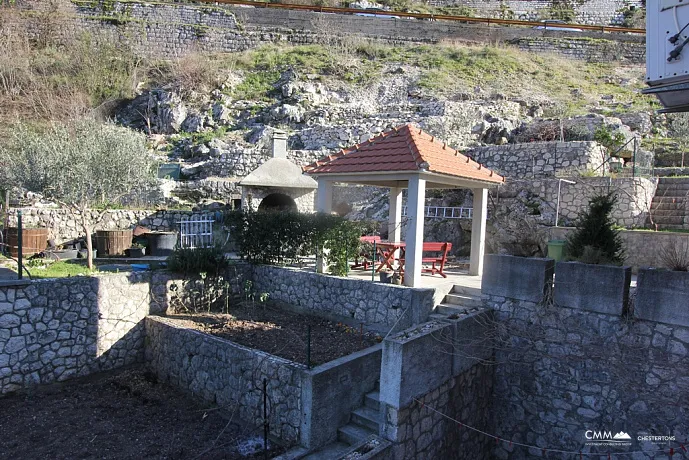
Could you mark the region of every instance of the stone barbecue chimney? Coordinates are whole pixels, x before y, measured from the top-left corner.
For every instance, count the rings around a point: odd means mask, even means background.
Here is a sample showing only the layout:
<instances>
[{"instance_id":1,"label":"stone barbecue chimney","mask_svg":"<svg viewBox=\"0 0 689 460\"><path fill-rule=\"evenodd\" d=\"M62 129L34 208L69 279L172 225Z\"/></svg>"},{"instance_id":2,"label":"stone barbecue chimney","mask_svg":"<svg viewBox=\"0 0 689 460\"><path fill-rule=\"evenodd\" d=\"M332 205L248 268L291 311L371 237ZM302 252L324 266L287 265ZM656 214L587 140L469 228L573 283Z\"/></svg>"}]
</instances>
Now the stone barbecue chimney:
<instances>
[{"instance_id":1,"label":"stone barbecue chimney","mask_svg":"<svg viewBox=\"0 0 689 460\"><path fill-rule=\"evenodd\" d=\"M287 158L287 133L279 130L275 130L273 134L272 143L272 158Z\"/></svg>"}]
</instances>

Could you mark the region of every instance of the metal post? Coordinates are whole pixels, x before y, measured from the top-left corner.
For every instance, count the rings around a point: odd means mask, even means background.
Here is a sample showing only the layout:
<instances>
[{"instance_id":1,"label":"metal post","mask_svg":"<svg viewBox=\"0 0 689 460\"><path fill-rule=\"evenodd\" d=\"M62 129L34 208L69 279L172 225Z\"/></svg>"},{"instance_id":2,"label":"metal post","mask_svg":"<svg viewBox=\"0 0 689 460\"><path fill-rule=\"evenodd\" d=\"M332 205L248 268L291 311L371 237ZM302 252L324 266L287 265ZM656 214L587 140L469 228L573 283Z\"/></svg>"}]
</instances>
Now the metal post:
<instances>
[{"instance_id":1,"label":"metal post","mask_svg":"<svg viewBox=\"0 0 689 460\"><path fill-rule=\"evenodd\" d=\"M634 140L633 156L632 163L632 177L634 180L636 173L636 156L638 145L638 140L636 136L635 135Z\"/></svg>"},{"instance_id":2,"label":"metal post","mask_svg":"<svg viewBox=\"0 0 689 460\"><path fill-rule=\"evenodd\" d=\"M558 227L559 216L560 198L561 190L561 186L562 180L558 180L558 190L557 197L556 212L555 227Z\"/></svg>"},{"instance_id":3,"label":"metal post","mask_svg":"<svg viewBox=\"0 0 689 460\"><path fill-rule=\"evenodd\" d=\"M309 324L307 327L307 369L311 369L311 327Z\"/></svg>"},{"instance_id":4,"label":"metal post","mask_svg":"<svg viewBox=\"0 0 689 460\"><path fill-rule=\"evenodd\" d=\"M269 458L268 453L268 437L269 425L267 417L267 379L263 379L263 407L264 429L264 457L266 460Z\"/></svg>"},{"instance_id":5,"label":"metal post","mask_svg":"<svg viewBox=\"0 0 689 460\"><path fill-rule=\"evenodd\" d=\"M19 280L23 279L23 248L22 225L22 211L18 209L17 213L18 225L18 237L17 235L18 243L17 259L18 261L18 278Z\"/></svg>"},{"instance_id":6,"label":"metal post","mask_svg":"<svg viewBox=\"0 0 689 460\"><path fill-rule=\"evenodd\" d=\"M373 283L375 280L375 268L377 257L376 241L374 240L373 244L372 263L372 275L371 273Z\"/></svg>"}]
</instances>

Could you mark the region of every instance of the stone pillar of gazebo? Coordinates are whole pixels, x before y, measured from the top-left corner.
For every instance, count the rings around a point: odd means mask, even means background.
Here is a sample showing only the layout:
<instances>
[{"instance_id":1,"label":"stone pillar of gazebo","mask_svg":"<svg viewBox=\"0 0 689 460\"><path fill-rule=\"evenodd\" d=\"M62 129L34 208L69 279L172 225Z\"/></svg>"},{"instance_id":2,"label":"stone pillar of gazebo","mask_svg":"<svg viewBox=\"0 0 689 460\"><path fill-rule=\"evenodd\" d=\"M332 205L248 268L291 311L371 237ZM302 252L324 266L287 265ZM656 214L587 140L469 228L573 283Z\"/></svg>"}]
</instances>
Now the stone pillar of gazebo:
<instances>
[{"instance_id":1,"label":"stone pillar of gazebo","mask_svg":"<svg viewBox=\"0 0 689 460\"><path fill-rule=\"evenodd\" d=\"M408 188L407 223L406 239L404 285L412 287L419 287L421 283L422 260L425 199L426 180L421 178L419 175L414 175L409 181Z\"/></svg>"},{"instance_id":2,"label":"stone pillar of gazebo","mask_svg":"<svg viewBox=\"0 0 689 460\"><path fill-rule=\"evenodd\" d=\"M316 211L320 213L330 214L332 213L333 191L333 182L322 178L318 178L318 186L316 200ZM319 252L316 256L316 271L319 273L325 273L327 270L327 264L323 253Z\"/></svg>"},{"instance_id":3,"label":"stone pillar of gazebo","mask_svg":"<svg viewBox=\"0 0 689 460\"><path fill-rule=\"evenodd\" d=\"M401 242L401 230L402 208L402 188L394 187L389 190L389 208L388 231L388 240L392 242ZM400 256L397 252L392 259L396 259Z\"/></svg>"},{"instance_id":4,"label":"stone pillar of gazebo","mask_svg":"<svg viewBox=\"0 0 689 460\"><path fill-rule=\"evenodd\" d=\"M485 245L488 191L486 188L472 189L473 195L472 227L470 260L469 275L482 275Z\"/></svg>"}]
</instances>

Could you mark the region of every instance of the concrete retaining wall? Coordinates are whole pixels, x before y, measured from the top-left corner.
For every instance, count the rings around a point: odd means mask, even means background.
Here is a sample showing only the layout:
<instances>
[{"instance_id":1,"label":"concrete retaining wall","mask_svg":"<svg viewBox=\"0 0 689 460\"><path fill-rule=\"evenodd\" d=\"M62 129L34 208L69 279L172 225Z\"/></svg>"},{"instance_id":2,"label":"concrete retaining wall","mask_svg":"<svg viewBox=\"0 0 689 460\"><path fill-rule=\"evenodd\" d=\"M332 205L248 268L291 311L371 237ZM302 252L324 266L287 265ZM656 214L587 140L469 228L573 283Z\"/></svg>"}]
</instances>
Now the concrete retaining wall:
<instances>
[{"instance_id":1,"label":"concrete retaining wall","mask_svg":"<svg viewBox=\"0 0 689 460\"><path fill-rule=\"evenodd\" d=\"M317 448L336 440L338 428L348 423L351 411L361 406L365 395L377 388L381 370L381 344L338 359L303 372L302 383L302 404L301 445L311 448Z\"/></svg>"},{"instance_id":2,"label":"concrete retaining wall","mask_svg":"<svg viewBox=\"0 0 689 460\"><path fill-rule=\"evenodd\" d=\"M631 278L631 268L613 266L585 264L577 262L557 262L555 269L554 301L557 306L581 309L613 315L621 315L627 307L628 303Z\"/></svg>"},{"instance_id":3,"label":"concrete retaining wall","mask_svg":"<svg viewBox=\"0 0 689 460\"><path fill-rule=\"evenodd\" d=\"M346 319L364 323L370 328L387 332L394 326L397 331L426 321L433 307L434 289L411 289L387 284L373 283L369 281L335 277L294 269L271 266L255 266L253 272L254 288L257 292L269 294L272 300L306 312L334 319Z\"/></svg>"},{"instance_id":4,"label":"concrete retaining wall","mask_svg":"<svg viewBox=\"0 0 689 460\"><path fill-rule=\"evenodd\" d=\"M689 327L689 272L643 269L639 271L637 282L637 293L634 311L636 317L646 320Z\"/></svg>"},{"instance_id":5,"label":"concrete retaining wall","mask_svg":"<svg viewBox=\"0 0 689 460\"><path fill-rule=\"evenodd\" d=\"M163 311L168 307L166 286L170 275L145 273L57 279L28 282L0 286L0 395L35 385L55 382L127 365L143 360L144 332L143 320L148 314Z\"/></svg>"},{"instance_id":6,"label":"concrete retaining wall","mask_svg":"<svg viewBox=\"0 0 689 460\"><path fill-rule=\"evenodd\" d=\"M481 293L540 303L551 289L554 270L554 261L551 259L529 258L490 254L484 257L484 273L482 279Z\"/></svg>"}]
</instances>

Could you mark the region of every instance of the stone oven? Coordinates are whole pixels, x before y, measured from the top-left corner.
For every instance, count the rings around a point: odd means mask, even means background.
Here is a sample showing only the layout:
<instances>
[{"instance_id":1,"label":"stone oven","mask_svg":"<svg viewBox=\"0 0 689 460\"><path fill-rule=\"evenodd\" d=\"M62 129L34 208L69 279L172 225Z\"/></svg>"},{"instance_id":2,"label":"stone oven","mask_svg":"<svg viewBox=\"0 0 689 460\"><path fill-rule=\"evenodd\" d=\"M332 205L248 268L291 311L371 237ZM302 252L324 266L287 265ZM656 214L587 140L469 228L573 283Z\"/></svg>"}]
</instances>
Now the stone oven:
<instances>
[{"instance_id":1,"label":"stone oven","mask_svg":"<svg viewBox=\"0 0 689 460\"><path fill-rule=\"evenodd\" d=\"M287 148L287 134L283 131L275 131L272 140L272 157L252 172L239 183L242 188L242 208L257 210L273 210L278 211L289 210L310 213L314 212L315 191L318 183L313 179L303 174L301 167L293 163L286 158Z\"/></svg>"}]
</instances>

